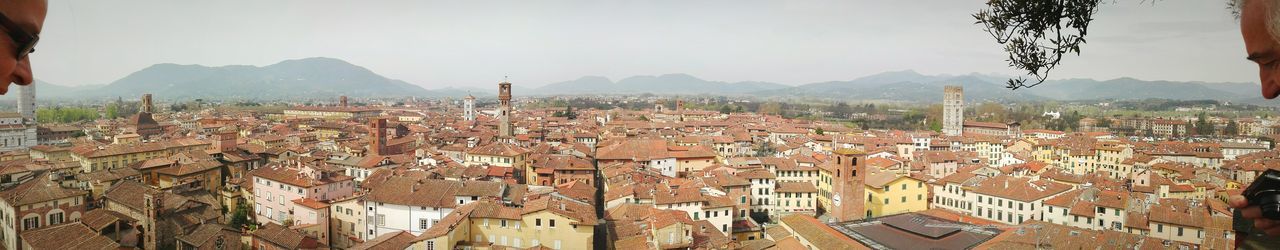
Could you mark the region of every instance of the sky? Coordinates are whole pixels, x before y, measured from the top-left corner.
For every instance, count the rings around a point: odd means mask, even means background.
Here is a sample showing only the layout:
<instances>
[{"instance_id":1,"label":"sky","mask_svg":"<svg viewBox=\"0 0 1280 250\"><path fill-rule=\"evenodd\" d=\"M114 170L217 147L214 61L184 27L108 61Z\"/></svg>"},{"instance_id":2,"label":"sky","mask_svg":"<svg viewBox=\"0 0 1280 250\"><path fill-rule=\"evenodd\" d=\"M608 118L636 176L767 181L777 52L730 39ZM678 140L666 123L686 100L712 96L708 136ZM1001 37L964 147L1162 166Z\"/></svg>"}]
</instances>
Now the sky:
<instances>
[{"instance_id":1,"label":"sky","mask_svg":"<svg viewBox=\"0 0 1280 250\"><path fill-rule=\"evenodd\" d=\"M36 78L59 85L107 84L156 63L265 66L289 59L332 56L365 67L381 75L431 88L452 87L490 87L507 76L517 85L532 87L589 76L603 76L615 80L631 76L683 73L714 81L766 81L792 85L853 79L877 73L910 69L925 74L965 74L973 72L1012 75L1019 73L1007 67L1003 50L970 15L985 6L982 0L880 1L757 1L753 0L555 1L433 1L411 0L359 1L315 0L235 0L201 1L141 0L133 1L52 1L40 43L32 57ZM1236 20L1230 15L1223 0L1178 0L1170 1L1105 1L1092 23L1081 56L1067 58L1052 75L1053 79L1074 78L1108 79L1130 77L1147 80L1227 82L1257 82L1257 67L1246 60Z\"/></svg>"}]
</instances>

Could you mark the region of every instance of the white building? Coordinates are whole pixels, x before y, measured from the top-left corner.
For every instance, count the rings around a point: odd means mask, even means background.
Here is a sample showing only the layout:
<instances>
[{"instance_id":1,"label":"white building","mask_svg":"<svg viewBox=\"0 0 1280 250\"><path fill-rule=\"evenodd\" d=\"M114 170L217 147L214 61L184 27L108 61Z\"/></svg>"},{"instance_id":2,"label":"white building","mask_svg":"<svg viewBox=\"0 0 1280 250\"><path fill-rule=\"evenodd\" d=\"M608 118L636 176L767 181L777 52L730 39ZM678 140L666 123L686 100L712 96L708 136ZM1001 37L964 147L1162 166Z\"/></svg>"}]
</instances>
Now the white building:
<instances>
[{"instance_id":1,"label":"white building","mask_svg":"<svg viewBox=\"0 0 1280 250\"><path fill-rule=\"evenodd\" d=\"M473 181L454 181L434 179L420 179L408 177L394 176L386 179L370 190L368 194L362 198L364 202L367 216L366 222L367 238L375 238L384 234L404 231L419 235L448 215L457 207L483 199L501 199L507 190L504 184L497 182Z\"/></svg>"},{"instance_id":2,"label":"white building","mask_svg":"<svg viewBox=\"0 0 1280 250\"><path fill-rule=\"evenodd\" d=\"M731 230L733 218L732 210L734 205L731 199L723 192L719 190L711 188L702 188L698 189L690 188L681 188L683 189L669 190L671 192L662 192L668 190L660 190L654 195L656 208L684 211L694 220L705 220L714 226L718 227L727 236L732 234Z\"/></svg>"},{"instance_id":3,"label":"white building","mask_svg":"<svg viewBox=\"0 0 1280 250\"><path fill-rule=\"evenodd\" d=\"M6 151L24 149L38 145L37 136L37 126L35 112L35 84L19 87L19 113L0 113L0 151Z\"/></svg>"},{"instance_id":4,"label":"white building","mask_svg":"<svg viewBox=\"0 0 1280 250\"><path fill-rule=\"evenodd\" d=\"M976 198L972 203L971 215L977 217L1008 224L1015 225L1031 219L1042 220L1042 211L1047 210L1044 205L1045 201L1072 189L1071 185L1045 180L1033 181L1029 178L1017 178L1004 175L987 179L966 193Z\"/></svg>"},{"instance_id":5,"label":"white building","mask_svg":"<svg viewBox=\"0 0 1280 250\"><path fill-rule=\"evenodd\" d=\"M470 121L474 121L476 117L475 108L475 96L469 95L463 100L463 116L464 120Z\"/></svg>"}]
</instances>

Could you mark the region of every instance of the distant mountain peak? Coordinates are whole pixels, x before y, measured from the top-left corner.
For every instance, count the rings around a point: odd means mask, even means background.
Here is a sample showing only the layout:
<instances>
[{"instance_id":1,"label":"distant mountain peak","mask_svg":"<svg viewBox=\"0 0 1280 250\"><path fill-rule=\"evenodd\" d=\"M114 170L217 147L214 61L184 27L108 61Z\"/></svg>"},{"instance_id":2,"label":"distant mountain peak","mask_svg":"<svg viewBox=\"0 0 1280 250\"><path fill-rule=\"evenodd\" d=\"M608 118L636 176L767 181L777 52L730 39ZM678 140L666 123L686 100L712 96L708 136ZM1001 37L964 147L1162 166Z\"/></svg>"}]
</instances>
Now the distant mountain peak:
<instances>
[{"instance_id":1,"label":"distant mountain peak","mask_svg":"<svg viewBox=\"0 0 1280 250\"><path fill-rule=\"evenodd\" d=\"M84 96L128 96L150 93L168 98L211 97L262 99L297 97L306 98L343 95L356 96L435 96L436 94L419 86L381 76L365 68L336 58L313 57L287 60L265 66L233 65L212 67L199 65L182 65L170 63L156 64L133 73L111 83L98 91L84 91L76 94Z\"/></svg>"}]
</instances>

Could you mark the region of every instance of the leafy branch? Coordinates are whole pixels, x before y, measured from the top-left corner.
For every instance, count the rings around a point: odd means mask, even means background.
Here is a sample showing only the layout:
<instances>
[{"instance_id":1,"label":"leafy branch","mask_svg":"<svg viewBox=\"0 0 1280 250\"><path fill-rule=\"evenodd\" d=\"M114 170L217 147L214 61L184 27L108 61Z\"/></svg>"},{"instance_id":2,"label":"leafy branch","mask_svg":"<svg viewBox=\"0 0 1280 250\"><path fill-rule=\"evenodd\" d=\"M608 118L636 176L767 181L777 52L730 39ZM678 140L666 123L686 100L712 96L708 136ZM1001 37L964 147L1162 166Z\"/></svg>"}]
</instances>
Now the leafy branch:
<instances>
[{"instance_id":1,"label":"leafy branch","mask_svg":"<svg viewBox=\"0 0 1280 250\"><path fill-rule=\"evenodd\" d=\"M1080 45L1086 43L1084 37L1087 33L1088 24L1092 21L1102 0L988 0L988 7L971 16L978 20L975 24L983 24L985 32L989 33L998 43L1004 45L1004 49L1008 54L1007 62L1010 67L1025 71L1032 79L1022 76L1009 80L1006 87L1011 89L1028 88L1041 84L1048 78L1050 71L1060 64L1065 54L1073 53L1079 55L1081 51Z\"/></svg>"}]
</instances>

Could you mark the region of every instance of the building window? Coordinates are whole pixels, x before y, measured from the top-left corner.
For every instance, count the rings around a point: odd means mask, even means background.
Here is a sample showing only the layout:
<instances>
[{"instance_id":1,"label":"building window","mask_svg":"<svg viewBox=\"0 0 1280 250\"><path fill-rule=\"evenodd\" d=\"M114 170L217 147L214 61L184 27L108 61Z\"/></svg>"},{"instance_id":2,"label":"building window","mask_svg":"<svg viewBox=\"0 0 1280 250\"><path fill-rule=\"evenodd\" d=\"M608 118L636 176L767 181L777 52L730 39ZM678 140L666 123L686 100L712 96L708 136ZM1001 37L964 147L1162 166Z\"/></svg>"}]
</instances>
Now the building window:
<instances>
[{"instance_id":1,"label":"building window","mask_svg":"<svg viewBox=\"0 0 1280 250\"><path fill-rule=\"evenodd\" d=\"M419 222L420 223L419 228L421 230L425 230L429 228L428 220L426 219L420 219Z\"/></svg>"},{"instance_id":2,"label":"building window","mask_svg":"<svg viewBox=\"0 0 1280 250\"><path fill-rule=\"evenodd\" d=\"M555 228L556 226L556 221L554 219L550 219L552 220L549 220L549 227L551 228Z\"/></svg>"},{"instance_id":3,"label":"building window","mask_svg":"<svg viewBox=\"0 0 1280 250\"><path fill-rule=\"evenodd\" d=\"M39 227L39 217L30 217L32 218L27 218L23 219L23 229L26 230L34 229Z\"/></svg>"},{"instance_id":4,"label":"building window","mask_svg":"<svg viewBox=\"0 0 1280 250\"><path fill-rule=\"evenodd\" d=\"M541 219L535 219L535 227L540 227L542 226Z\"/></svg>"},{"instance_id":5,"label":"building window","mask_svg":"<svg viewBox=\"0 0 1280 250\"><path fill-rule=\"evenodd\" d=\"M63 221L63 215L62 211L57 213L49 214L48 217L48 224L51 225L61 224Z\"/></svg>"}]
</instances>

